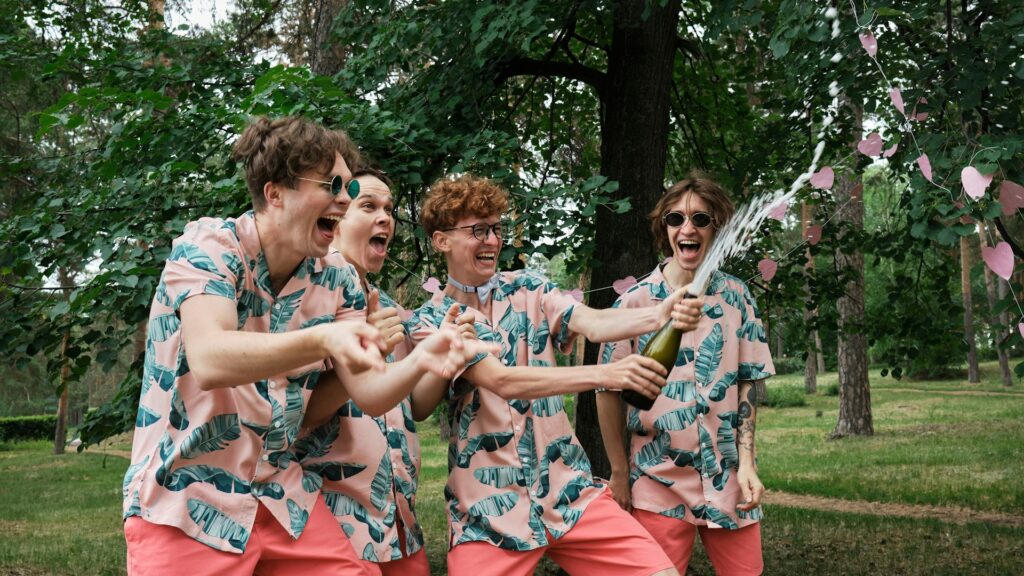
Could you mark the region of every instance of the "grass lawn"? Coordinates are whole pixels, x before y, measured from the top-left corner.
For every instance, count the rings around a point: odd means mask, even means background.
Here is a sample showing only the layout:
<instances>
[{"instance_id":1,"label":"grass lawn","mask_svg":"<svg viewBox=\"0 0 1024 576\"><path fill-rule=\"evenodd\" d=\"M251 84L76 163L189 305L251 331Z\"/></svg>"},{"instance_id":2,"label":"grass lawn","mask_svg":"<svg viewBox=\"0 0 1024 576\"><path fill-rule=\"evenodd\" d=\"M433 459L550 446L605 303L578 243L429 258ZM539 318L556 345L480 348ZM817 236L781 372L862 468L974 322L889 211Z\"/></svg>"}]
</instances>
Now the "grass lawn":
<instances>
[{"instance_id":1,"label":"grass lawn","mask_svg":"<svg viewBox=\"0 0 1024 576\"><path fill-rule=\"evenodd\" d=\"M760 410L758 440L762 479L772 489L844 499L963 506L971 509L1024 514L1024 387L1004 389L995 381L992 363L984 365L985 384L971 385L954 381L925 383L882 379L872 371L872 396L876 437L865 439L825 440L836 421L837 397L810 396L806 407ZM124 573L124 544L120 520L121 478L128 464L125 458L91 452L52 457L48 442L0 443L0 576L49 574L100 575ZM957 525L940 518L888 518L852 513L827 512L768 505L763 528L766 574L1024 574L1024 528L1002 528L979 523ZM442 491L447 471L445 446L429 421L422 427L423 463L418 508L435 574L443 574L447 530ZM689 574L709 575L713 573L698 545ZM771 385L802 385L801 374L775 378ZM950 393L965 390L1004 392L1012 395L959 395ZM818 378L821 389L836 378L832 373Z\"/></svg>"}]
</instances>

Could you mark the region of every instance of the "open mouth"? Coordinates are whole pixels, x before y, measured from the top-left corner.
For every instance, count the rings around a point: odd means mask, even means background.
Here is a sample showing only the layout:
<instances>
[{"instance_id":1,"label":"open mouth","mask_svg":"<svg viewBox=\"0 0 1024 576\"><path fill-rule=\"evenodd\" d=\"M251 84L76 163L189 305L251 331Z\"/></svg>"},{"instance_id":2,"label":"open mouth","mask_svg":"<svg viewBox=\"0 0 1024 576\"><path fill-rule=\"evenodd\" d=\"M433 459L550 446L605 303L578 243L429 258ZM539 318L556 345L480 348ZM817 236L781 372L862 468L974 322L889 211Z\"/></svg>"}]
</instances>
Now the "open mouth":
<instances>
[{"instance_id":1,"label":"open mouth","mask_svg":"<svg viewBox=\"0 0 1024 576\"><path fill-rule=\"evenodd\" d=\"M383 233L372 236L369 241L369 244L373 250L379 254L384 254L386 251L389 239L388 235Z\"/></svg>"},{"instance_id":2,"label":"open mouth","mask_svg":"<svg viewBox=\"0 0 1024 576\"><path fill-rule=\"evenodd\" d=\"M481 263L489 266L493 266L495 262L496 257L496 253L492 251L487 252L481 252L476 255L476 260Z\"/></svg>"},{"instance_id":3,"label":"open mouth","mask_svg":"<svg viewBox=\"0 0 1024 576\"><path fill-rule=\"evenodd\" d=\"M682 256L686 258L693 258L698 255L701 247L701 243L693 240L681 240L676 243Z\"/></svg>"},{"instance_id":4,"label":"open mouth","mask_svg":"<svg viewBox=\"0 0 1024 576\"><path fill-rule=\"evenodd\" d=\"M326 235L333 236L335 228L341 220L342 216L333 215L324 217L318 218L316 223L317 229Z\"/></svg>"}]
</instances>

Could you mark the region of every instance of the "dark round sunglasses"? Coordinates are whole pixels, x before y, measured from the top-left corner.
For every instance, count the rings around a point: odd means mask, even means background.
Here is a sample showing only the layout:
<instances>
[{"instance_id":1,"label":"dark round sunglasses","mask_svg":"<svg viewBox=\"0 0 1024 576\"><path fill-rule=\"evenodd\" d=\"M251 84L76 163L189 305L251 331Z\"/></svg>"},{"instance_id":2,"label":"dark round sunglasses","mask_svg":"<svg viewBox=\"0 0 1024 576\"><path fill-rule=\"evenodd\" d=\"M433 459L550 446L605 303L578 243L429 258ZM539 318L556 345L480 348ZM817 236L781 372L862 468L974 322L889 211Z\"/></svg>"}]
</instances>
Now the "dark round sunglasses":
<instances>
[{"instance_id":1,"label":"dark round sunglasses","mask_svg":"<svg viewBox=\"0 0 1024 576\"><path fill-rule=\"evenodd\" d=\"M329 190L332 195L336 196L345 188L349 197L354 200L360 193L360 185L358 181L354 179L350 180L346 188L340 175L334 175L330 181L324 181L306 178L297 177L298 180L302 180L329 185Z\"/></svg>"},{"instance_id":2,"label":"dark round sunglasses","mask_svg":"<svg viewBox=\"0 0 1024 576\"><path fill-rule=\"evenodd\" d=\"M482 242L486 241L489 232L493 232L496 238L500 239L502 238L503 228L502 223L499 222L494 224L479 223L463 226L439 230L443 232L452 231L462 229L470 229L473 236L478 240Z\"/></svg>"},{"instance_id":3,"label":"dark round sunglasses","mask_svg":"<svg viewBox=\"0 0 1024 576\"><path fill-rule=\"evenodd\" d=\"M672 211L666 214L662 217L663 223L669 227L675 228L684 226L688 218L695 228L705 228L713 224L714 220L710 214L703 212L696 212L688 217L684 213Z\"/></svg>"}]
</instances>

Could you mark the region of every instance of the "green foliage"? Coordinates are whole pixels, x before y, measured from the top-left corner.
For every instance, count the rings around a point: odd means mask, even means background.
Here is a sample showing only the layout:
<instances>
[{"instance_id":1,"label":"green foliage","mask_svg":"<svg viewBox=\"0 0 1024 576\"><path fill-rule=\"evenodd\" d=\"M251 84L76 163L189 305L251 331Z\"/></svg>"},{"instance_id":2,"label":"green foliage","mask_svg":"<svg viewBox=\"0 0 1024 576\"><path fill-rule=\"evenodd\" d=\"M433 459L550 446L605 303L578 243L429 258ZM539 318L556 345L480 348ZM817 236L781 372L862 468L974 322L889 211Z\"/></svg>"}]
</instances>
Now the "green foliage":
<instances>
[{"instance_id":1,"label":"green foliage","mask_svg":"<svg viewBox=\"0 0 1024 576\"><path fill-rule=\"evenodd\" d=\"M52 438L55 432L57 421L56 415L51 415L10 417L0 417L0 441L38 440Z\"/></svg>"},{"instance_id":2,"label":"green foliage","mask_svg":"<svg viewBox=\"0 0 1024 576\"><path fill-rule=\"evenodd\" d=\"M773 358L773 363L775 367L775 374L780 375L800 372L802 373L805 367L805 360L799 357L782 357L780 358Z\"/></svg>"}]
</instances>

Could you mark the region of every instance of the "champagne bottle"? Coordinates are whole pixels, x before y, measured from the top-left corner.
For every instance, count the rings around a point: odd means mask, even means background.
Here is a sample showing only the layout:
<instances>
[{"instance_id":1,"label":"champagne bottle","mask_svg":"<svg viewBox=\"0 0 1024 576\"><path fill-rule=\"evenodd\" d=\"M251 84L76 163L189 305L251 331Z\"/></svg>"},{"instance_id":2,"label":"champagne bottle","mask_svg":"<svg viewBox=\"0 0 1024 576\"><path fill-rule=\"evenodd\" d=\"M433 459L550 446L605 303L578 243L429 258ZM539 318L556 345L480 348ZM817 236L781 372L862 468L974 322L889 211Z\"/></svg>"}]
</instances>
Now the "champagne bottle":
<instances>
[{"instance_id":1,"label":"champagne bottle","mask_svg":"<svg viewBox=\"0 0 1024 576\"><path fill-rule=\"evenodd\" d=\"M673 326L671 318L647 343L640 354L658 361L669 374L675 365L683 332ZM621 395L622 400L641 410L649 410L653 405L656 399L652 399L632 390L622 390ZM683 298L695 298L687 293Z\"/></svg>"}]
</instances>

